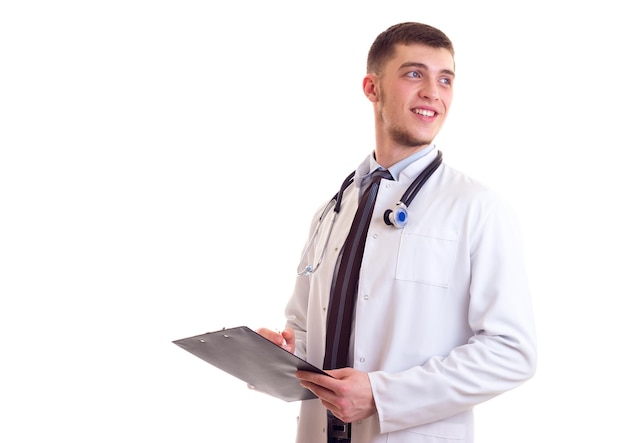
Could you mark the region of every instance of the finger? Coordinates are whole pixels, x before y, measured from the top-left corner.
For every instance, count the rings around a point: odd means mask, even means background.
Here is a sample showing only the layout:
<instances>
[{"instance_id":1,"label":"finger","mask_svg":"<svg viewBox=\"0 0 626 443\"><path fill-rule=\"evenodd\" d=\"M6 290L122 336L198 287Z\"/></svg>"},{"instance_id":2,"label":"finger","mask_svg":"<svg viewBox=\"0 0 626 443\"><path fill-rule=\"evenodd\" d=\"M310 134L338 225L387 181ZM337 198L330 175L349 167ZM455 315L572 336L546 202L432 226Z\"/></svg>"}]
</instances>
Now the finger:
<instances>
[{"instance_id":1,"label":"finger","mask_svg":"<svg viewBox=\"0 0 626 443\"><path fill-rule=\"evenodd\" d=\"M338 398L334 392L313 383L306 381L302 381L301 385L313 393L320 401L323 406L330 411L339 418L340 409L337 403Z\"/></svg>"},{"instance_id":2,"label":"finger","mask_svg":"<svg viewBox=\"0 0 626 443\"><path fill-rule=\"evenodd\" d=\"M355 369L346 367L347 368L343 368L331 370L326 370L325 372L329 375L338 380L346 378L352 374L353 374Z\"/></svg>"},{"instance_id":3,"label":"finger","mask_svg":"<svg viewBox=\"0 0 626 443\"><path fill-rule=\"evenodd\" d=\"M291 341L295 340L295 333L293 329L289 327L287 327L282 331L282 335L287 342L291 342Z\"/></svg>"},{"instance_id":4,"label":"finger","mask_svg":"<svg viewBox=\"0 0 626 443\"><path fill-rule=\"evenodd\" d=\"M337 386L338 380L335 379L327 375L319 374L313 372L305 371L296 371L296 377L303 381L314 385L319 386L329 391L334 392Z\"/></svg>"},{"instance_id":5,"label":"finger","mask_svg":"<svg viewBox=\"0 0 626 443\"><path fill-rule=\"evenodd\" d=\"M273 331L267 328L260 328L256 330L256 332L261 335L265 338L280 346L282 346L284 342L284 340L283 336L279 333L275 331Z\"/></svg>"},{"instance_id":6,"label":"finger","mask_svg":"<svg viewBox=\"0 0 626 443\"><path fill-rule=\"evenodd\" d=\"M332 404L336 396L334 392L319 385L309 381L300 381L300 385L307 389L317 396L323 403Z\"/></svg>"}]
</instances>

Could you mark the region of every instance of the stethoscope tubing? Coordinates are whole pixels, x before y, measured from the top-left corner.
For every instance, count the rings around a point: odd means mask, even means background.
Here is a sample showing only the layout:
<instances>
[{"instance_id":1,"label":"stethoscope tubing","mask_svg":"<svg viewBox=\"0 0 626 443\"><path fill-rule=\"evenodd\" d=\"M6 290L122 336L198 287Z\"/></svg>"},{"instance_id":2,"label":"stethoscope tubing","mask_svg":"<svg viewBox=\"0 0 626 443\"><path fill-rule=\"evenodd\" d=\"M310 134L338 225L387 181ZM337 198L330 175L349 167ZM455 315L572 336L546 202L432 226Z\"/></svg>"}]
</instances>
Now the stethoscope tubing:
<instances>
[{"instance_id":1,"label":"stethoscope tubing","mask_svg":"<svg viewBox=\"0 0 626 443\"><path fill-rule=\"evenodd\" d=\"M341 205L344 192L353 181L356 171L354 171L345 178L339 190L326 205L319 218L315 229L302 255L299 268L296 273L301 276L313 274L319 267L325 255L337 215L341 209ZM408 207L426 182L438 168L442 163L442 153L439 151L436 158L427 166L411 184L407 189L397 204L394 210L389 209L385 211L384 220L386 224L395 226L400 229L406 225L406 213ZM333 208L328 233L325 240L319 260L313 265L310 264L303 267L301 265L311 248L318 235L324 219L329 214L331 207ZM402 221L398 222L395 210L403 213Z\"/></svg>"},{"instance_id":2,"label":"stethoscope tubing","mask_svg":"<svg viewBox=\"0 0 626 443\"><path fill-rule=\"evenodd\" d=\"M443 152L439 151L436 158L433 160L417 178L417 179L412 182L403 195L399 203L403 203L407 208L411 203L418 193L423 186L431 176L438 168L442 162L442 153Z\"/></svg>"}]
</instances>

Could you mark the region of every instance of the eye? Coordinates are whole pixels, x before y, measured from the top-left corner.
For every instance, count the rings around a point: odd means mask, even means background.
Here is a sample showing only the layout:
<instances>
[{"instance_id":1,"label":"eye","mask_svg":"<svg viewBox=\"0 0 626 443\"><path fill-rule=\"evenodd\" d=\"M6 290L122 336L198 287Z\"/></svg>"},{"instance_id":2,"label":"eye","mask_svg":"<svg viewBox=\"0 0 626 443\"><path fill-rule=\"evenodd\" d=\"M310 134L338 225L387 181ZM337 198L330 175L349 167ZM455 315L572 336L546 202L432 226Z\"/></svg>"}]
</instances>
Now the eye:
<instances>
[{"instance_id":1,"label":"eye","mask_svg":"<svg viewBox=\"0 0 626 443\"><path fill-rule=\"evenodd\" d=\"M406 76L410 78L421 78L421 76L419 72L417 71L411 71L407 73Z\"/></svg>"},{"instance_id":2,"label":"eye","mask_svg":"<svg viewBox=\"0 0 626 443\"><path fill-rule=\"evenodd\" d=\"M451 86L452 84L452 79L447 77L444 77L439 80L441 84L448 86Z\"/></svg>"}]
</instances>

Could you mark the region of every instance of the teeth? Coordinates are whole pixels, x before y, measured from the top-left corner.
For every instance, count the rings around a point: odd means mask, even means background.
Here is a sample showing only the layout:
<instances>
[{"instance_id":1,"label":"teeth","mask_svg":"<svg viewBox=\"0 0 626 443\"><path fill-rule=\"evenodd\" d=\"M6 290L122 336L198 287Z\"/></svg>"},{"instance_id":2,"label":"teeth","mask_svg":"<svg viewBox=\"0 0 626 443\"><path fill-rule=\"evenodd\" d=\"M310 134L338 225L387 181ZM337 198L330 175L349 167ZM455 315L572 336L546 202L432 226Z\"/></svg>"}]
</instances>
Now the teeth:
<instances>
[{"instance_id":1,"label":"teeth","mask_svg":"<svg viewBox=\"0 0 626 443\"><path fill-rule=\"evenodd\" d=\"M422 109L417 109L413 111L417 114L429 117L431 117L435 115L435 112L433 111Z\"/></svg>"}]
</instances>

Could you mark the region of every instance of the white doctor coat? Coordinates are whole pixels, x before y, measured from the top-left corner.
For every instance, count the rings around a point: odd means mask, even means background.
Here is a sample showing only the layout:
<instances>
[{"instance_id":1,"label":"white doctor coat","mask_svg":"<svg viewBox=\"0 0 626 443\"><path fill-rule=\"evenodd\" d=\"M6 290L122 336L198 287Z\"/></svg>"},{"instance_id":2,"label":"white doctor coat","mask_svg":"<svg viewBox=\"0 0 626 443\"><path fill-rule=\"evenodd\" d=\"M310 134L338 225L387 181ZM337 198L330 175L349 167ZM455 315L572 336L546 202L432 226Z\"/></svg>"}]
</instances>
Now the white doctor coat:
<instances>
[{"instance_id":1,"label":"white doctor coat","mask_svg":"<svg viewBox=\"0 0 626 443\"><path fill-rule=\"evenodd\" d=\"M396 181L382 180L365 247L356 301L352 359L354 368L368 373L377 410L376 415L352 424L352 443L450 442L473 443L473 406L520 385L534 374L536 363L536 345L532 309L517 219L510 207L495 193L444 163L430 178L409 207L408 225L400 230L383 222L383 211L394 207L410 184L438 153L434 150L407 167ZM317 271L311 275L297 277L294 292L286 307L287 325L296 331L296 354L319 367L323 366L327 308L333 271L338 253L346 237L356 210L358 189L352 184L344 194L342 206L331 235L325 258ZM326 411L318 399L302 401L298 424L297 443L326 443ZM314 263L326 238L330 217L326 218L316 245L309 252L306 263ZM369 171L369 157L357 169L357 180ZM319 212L314 218L313 229L319 217Z\"/></svg>"}]
</instances>

